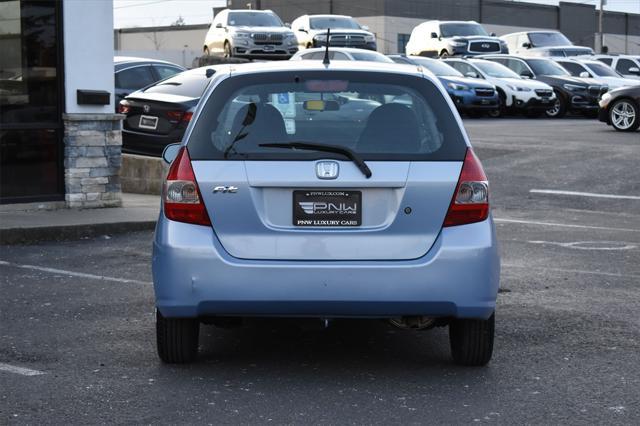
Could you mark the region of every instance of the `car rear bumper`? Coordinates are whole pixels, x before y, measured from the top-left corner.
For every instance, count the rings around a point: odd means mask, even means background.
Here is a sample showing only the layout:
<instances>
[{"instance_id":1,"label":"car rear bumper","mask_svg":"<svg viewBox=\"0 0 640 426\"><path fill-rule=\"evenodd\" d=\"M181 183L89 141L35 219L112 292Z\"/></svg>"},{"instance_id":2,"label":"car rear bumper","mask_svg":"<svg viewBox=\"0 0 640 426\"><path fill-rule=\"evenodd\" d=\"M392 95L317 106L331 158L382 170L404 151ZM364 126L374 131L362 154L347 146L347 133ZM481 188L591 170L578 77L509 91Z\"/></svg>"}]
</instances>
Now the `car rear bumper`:
<instances>
[{"instance_id":1,"label":"car rear bumper","mask_svg":"<svg viewBox=\"0 0 640 426\"><path fill-rule=\"evenodd\" d=\"M160 157L165 147L170 144L180 142L184 133L184 129L173 131L166 135L147 134L123 129L122 132L122 150L124 153L128 153L151 156Z\"/></svg>"},{"instance_id":2,"label":"car rear bumper","mask_svg":"<svg viewBox=\"0 0 640 426\"><path fill-rule=\"evenodd\" d=\"M362 317L377 318L407 315L422 315L438 317L488 318L495 309L500 269L495 231L492 219L474 224L444 228L428 254L419 259L403 261L278 261L248 260L231 257L223 248L211 228L170 221L161 213L156 230L153 251L153 276L157 307L165 317L259 316Z\"/></svg>"}]
</instances>

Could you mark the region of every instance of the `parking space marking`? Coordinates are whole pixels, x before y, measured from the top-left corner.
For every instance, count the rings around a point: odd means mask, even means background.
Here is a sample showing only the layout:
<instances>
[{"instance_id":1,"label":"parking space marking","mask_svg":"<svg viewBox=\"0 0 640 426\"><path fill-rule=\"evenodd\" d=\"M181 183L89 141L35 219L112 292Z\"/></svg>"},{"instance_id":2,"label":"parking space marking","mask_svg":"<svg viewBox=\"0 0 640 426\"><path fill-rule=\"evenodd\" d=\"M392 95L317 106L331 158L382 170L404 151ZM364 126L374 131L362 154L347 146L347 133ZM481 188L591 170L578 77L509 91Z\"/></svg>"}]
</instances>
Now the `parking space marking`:
<instances>
[{"instance_id":1,"label":"parking space marking","mask_svg":"<svg viewBox=\"0 0 640 426\"><path fill-rule=\"evenodd\" d=\"M526 220L514 219L498 218L494 218L495 223L512 223L529 225L546 226L564 227L571 228L590 229L607 230L615 231L632 232L640 233L640 229L624 228L609 227L586 225L567 224L551 222L532 221Z\"/></svg>"},{"instance_id":2,"label":"parking space marking","mask_svg":"<svg viewBox=\"0 0 640 426\"><path fill-rule=\"evenodd\" d=\"M640 196L626 195L604 194L584 192L572 191L557 190L537 189L532 189L528 192L533 193L545 194L558 195L565 195L598 198L617 199L640 200Z\"/></svg>"},{"instance_id":3,"label":"parking space marking","mask_svg":"<svg viewBox=\"0 0 640 426\"><path fill-rule=\"evenodd\" d=\"M636 274L628 274L609 272L589 270L576 269L554 268L547 267L529 266L510 264L506 263L502 263L500 268L505 268L507 269L511 268L516 269L527 269L537 271L546 271L563 273L584 274L604 276L622 278L629 278L640 279L640 275Z\"/></svg>"},{"instance_id":4,"label":"parking space marking","mask_svg":"<svg viewBox=\"0 0 640 426\"><path fill-rule=\"evenodd\" d=\"M7 372L21 375L26 376L34 376L46 374L46 373L38 370L28 369L29 368L18 367L3 363L0 363L0 371L4 371Z\"/></svg>"},{"instance_id":5,"label":"parking space marking","mask_svg":"<svg viewBox=\"0 0 640 426\"><path fill-rule=\"evenodd\" d=\"M23 269L32 270L76 277L86 278L96 280L116 282L120 283L149 285L153 284L151 282L129 279L97 275L73 271L64 270L33 265L19 264L0 260L0 265L13 267Z\"/></svg>"},{"instance_id":6,"label":"parking space marking","mask_svg":"<svg viewBox=\"0 0 640 426\"><path fill-rule=\"evenodd\" d=\"M627 250L632 250L638 248L637 244L613 241L587 241L565 242L559 242L539 240L526 241L531 244L550 245L554 245L566 248L581 250L602 250L606 251Z\"/></svg>"}]
</instances>

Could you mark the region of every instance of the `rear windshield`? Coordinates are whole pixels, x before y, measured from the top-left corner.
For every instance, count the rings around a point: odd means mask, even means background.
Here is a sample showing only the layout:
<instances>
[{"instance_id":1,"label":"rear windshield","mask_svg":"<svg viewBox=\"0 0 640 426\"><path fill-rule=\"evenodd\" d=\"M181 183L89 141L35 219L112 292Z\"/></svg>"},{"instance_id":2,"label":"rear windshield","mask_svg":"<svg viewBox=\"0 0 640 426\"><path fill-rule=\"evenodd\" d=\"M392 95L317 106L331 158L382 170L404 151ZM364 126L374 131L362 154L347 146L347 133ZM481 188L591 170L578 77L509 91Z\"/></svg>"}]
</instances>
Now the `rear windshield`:
<instances>
[{"instance_id":1,"label":"rear windshield","mask_svg":"<svg viewBox=\"0 0 640 426\"><path fill-rule=\"evenodd\" d=\"M198 70L184 72L164 80L144 90L145 93L159 93L184 96L194 98L199 98L206 88L210 80L205 74L206 71Z\"/></svg>"},{"instance_id":2,"label":"rear windshield","mask_svg":"<svg viewBox=\"0 0 640 426\"><path fill-rule=\"evenodd\" d=\"M381 54L376 52L372 52L362 51L363 52L352 51L351 54L354 59L358 61L384 62L385 63L393 63L393 60Z\"/></svg>"},{"instance_id":3,"label":"rear windshield","mask_svg":"<svg viewBox=\"0 0 640 426\"><path fill-rule=\"evenodd\" d=\"M329 28L334 29L360 29L360 27L356 21L351 18L347 17L323 16L321 17L314 17L310 18L310 25L311 29L325 29Z\"/></svg>"},{"instance_id":4,"label":"rear windshield","mask_svg":"<svg viewBox=\"0 0 640 426\"><path fill-rule=\"evenodd\" d=\"M433 83L420 77L385 73L333 71L305 71L296 73L276 72L235 76L222 81L208 99L196 121L188 142L190 155L193 160L227 159L232 160L294 160L327 158L344 159L341 155L322 152L263 147L265 143L304 142L350 148L367 160L428 161L462 161L466 151L466 143L454 114L443 96Z\"/></svg>"}]
</instances>

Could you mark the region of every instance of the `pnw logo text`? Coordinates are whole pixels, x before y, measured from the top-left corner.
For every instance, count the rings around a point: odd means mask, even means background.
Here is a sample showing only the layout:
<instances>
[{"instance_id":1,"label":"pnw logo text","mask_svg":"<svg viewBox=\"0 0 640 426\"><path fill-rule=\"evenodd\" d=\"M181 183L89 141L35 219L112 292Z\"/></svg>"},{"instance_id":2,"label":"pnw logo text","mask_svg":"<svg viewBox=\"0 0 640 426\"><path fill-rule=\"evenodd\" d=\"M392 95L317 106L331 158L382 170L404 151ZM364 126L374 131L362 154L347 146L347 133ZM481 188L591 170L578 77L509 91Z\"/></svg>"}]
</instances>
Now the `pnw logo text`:
<instances>
[{"instance_id":1,"label":"pnw logo text","mask_svg":"<svg viewBox=\"0 0 640 426\"><path fill-rule=\"evenodd\" d=\"M306 214L325 215L353 215L357 214L357 203L348 203L340 202L336 203L326 202L299 202L299 205Z\"/></svg>"}]
</instances>

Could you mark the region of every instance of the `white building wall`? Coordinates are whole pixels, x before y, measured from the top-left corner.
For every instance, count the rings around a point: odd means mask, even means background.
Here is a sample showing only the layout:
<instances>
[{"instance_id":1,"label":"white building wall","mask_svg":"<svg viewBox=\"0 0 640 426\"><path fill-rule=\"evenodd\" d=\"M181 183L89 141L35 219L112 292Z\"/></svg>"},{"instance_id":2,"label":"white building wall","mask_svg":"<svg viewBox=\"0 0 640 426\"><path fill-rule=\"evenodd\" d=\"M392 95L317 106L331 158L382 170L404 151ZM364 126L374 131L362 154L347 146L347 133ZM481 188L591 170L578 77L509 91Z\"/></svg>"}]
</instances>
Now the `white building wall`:
<instances>
[{"instance_id":1,"label":"white building wall","mask_svg":"<svg viewBox=\"0 0 640 426\"><path fill-rule=\"evenodd\" d=\"M113 113L114 109L113 26L113 2L109 0L63 0L64 61L65 65L64 73L65 85L65 113ZM109 91L110 95L110 105L77 105L77 89Z\"/></svg>"}]
</instances>

